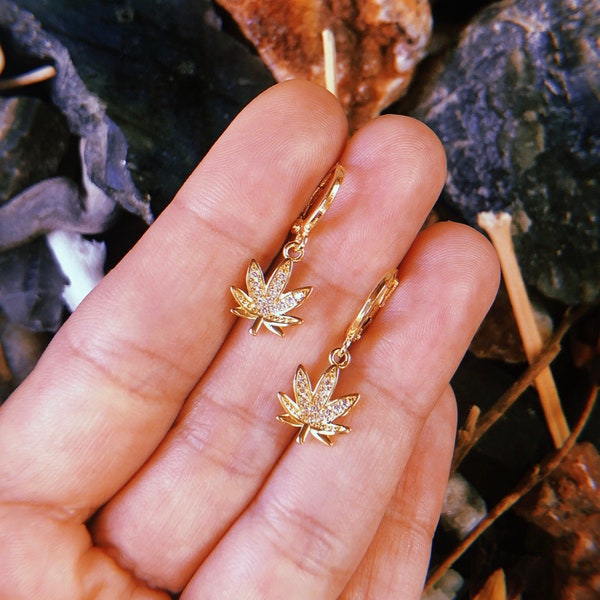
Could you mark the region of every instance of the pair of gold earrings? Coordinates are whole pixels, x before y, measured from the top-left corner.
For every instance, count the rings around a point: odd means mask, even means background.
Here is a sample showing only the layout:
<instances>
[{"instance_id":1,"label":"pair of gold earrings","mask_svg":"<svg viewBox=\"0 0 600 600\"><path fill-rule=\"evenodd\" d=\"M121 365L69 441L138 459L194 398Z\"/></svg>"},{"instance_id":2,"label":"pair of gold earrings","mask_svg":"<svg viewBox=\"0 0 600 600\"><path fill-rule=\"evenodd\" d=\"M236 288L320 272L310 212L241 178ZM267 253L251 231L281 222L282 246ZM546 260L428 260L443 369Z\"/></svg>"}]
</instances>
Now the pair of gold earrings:
<instances>
[{"instance_id":1,"label":"pair of gold earrings","mask_svg":"<svg viewBox=\"0 0 600 600\"><path fill-rule=\"evenodd\" d=\"M286 314L301 305L313 290L310 286L285 291L292 273L293 265L303 259L309 235L331 205L342 183L345 172L341 164L336 164L322 180L290 230L289 240L282 249L283 259L266 280L265 274L253 258L250 262L246 276L247 292L233 286L229 289L239 306L230 310L234 315L254 321L249 331L255 336L262 326L280 337L284 337L284 328L301 324L303 319ZM349 347L358 340L398 284L396 269L386 274L377 284L346 331L341 345L330 352L329 359L330 364L313 388L307 370L299 364L293 380L294 399L281 391L278 395L279 401L286 413L277 417L279 421L300 429L295 441L301 444L305 442L309 433L328 446L332 445L331 436L349 432L351 428L334 422L336 418L344 417L359 400L359 393L333 399L333 393L338 381L339 373L350 364Z\"/></svg>"}]
</instances>

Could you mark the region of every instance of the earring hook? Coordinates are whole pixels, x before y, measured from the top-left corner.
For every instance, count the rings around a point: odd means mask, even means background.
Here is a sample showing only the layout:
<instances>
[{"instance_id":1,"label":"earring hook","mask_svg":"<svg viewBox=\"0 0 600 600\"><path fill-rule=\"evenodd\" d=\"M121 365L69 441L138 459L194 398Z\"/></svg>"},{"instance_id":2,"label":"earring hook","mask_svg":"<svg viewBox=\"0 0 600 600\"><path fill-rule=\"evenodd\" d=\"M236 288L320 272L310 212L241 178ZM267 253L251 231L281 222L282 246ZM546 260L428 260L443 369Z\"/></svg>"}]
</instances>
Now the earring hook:
<instances>
[{"instance_id":1,"label":"earring hook","mask_svg":"<svg viewBox=\"0 0 600 600\"><path fill-rule=\"evenodd\" d=\"M365 302L351 324L346 331L342 345L331 352L329 359L331 364L343 369L349 365L351 358L348 350L353 343L359 340L376 315L399 284L397 277L397 269L387 273L378 283L373 289Z\"/></svg>"},{"instance_id":2,"label":"earring hook","mask_svg":"<svg viewBox=\"0 0 600 600\"><path fill-rule=\"evenodd\" d=\"M331 205L344 179L345 170L338 162L321 181L309 200L304 209L292 226L290 231L295 237L284 246L283 251L284 258L297 262L302 260L309 235Z\"/></svg>"},{"instance_id":3,"label":"earring hook","mask_svg":"<svg viewBox=\"0 0 600 600\"><path fill-rule=\"evenodd\" d=\"M325 177L320 183L302 212L298 217L292 228L292 232L303 237L307 237L331 205L343 181L345 174L345 169L338 163Z\"/></svg>"}]
</instances>

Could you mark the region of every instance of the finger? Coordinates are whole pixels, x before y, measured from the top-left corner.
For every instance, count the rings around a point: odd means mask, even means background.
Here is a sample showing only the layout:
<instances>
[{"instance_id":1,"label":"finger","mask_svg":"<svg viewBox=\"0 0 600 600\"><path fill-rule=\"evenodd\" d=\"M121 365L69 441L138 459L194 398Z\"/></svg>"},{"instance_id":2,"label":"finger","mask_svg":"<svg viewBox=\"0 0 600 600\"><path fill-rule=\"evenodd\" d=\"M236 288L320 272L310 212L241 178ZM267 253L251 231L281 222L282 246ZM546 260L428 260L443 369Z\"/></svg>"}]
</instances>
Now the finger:
<instances>
[{"instance_id":1,"label":"finger","mask_svg":"<svg viewBox=\"0 0 600 600\"><path fill-rule=\"evenodd\" d=\"M425 424L375 536L360 564L341 596L342 600L362 600L366 598L400 598L407 600L420 599L431 551L431 543L438 521L445 493L456 433L456 405L452 390L448 387L435 406Z\"/></svg>"},{"instance_id":2,"label":"finger","mask_svg":"<svg viewBox=\"0 0 600 600\"><path fill-rule=\"evenodd\" d=\"M91 537L84 525L69 522L43 512L39 508L21 504L0 507L0 598L14 600L46 599L57 600L75 600L91 598L101 598L137 600L169 600L170 596L163 592L152 590L138 581L129 573L117 565L104 553L93 547Z\"/></svg>"},{"instance_id":3,"label":"finger","mask_svg":"<svg viewBox=\"0 0 600 600\"><path fill-rule=\"evenodd\" d=\"M187 402L174 428L151 460L102 513L95 530L98 542L111 550L116 558L155 586L179 590L258 491L294 433L274 420L278 412L277 391L286 388L299 361L322 360L339 341L342 333L372 285L387 270L396 265L409 247L436 199L446 175L442 145L428 128L412 119L390 116L375 120L353 137L341 158L347 174L336 199L307 244L305 259L294 268L294 286L314 285L314 290L302 313L306 321L282 340L272 335L248 336L248 321L240 322L227 340L213 364Z\"/></svg>"},{"instance_id":4,"label":"finger","mask_svg":"<svg viewBox=\"0 0 600 600\"><path fill-rule=\"evenodd\" d=\"M401 265L399 276L401 284L382 317L378 318L353 352L352 367L343 373L336 397L358 392L364 394L360 405L341 422L353 427L352 433L337 441L332 449L317 443L290 446L252 504L231 528L198 571L182 595L184 599L219 593L226 598L242 589L250 597L337 598L367 550L432 407L443 392L478 325L490 305L498 283L498 269L495 254L483 237L467 227L442 223L421 233Z\"/></svg>"},{"instance_id":5,"label":"finger","mask_svg":"<svg viewBox=\"0 0 600 600\"><path fill-rule=\"evenodd\" d=\"M216 144L169 207L119 266L105 279L62 328L33 373L5 405L0 414L0 498L67 506L75 513L80 509L85 514L111 496L140 466L168 430L185 397L214 356L233 322L228 288L250 256L262 260L273 255L286 236L287 229L322 176L337 159L346 141L347 131L342 109L330 94L311 84L295 82L273 87L246 108Z\"/></svg>"}]
</instances>

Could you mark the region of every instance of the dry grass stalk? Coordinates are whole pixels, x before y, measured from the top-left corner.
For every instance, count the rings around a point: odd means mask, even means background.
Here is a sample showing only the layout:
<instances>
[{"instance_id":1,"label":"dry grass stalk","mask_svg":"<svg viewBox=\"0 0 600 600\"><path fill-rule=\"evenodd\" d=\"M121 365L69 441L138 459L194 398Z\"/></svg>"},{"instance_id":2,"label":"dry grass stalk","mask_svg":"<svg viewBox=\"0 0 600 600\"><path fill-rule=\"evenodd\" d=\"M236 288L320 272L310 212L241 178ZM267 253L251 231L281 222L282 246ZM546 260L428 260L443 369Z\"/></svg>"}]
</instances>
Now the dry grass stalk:
<instances>
[{"instance_id":1,"label":"dry grass stalk","mask_svg":"<svg viewBox=\"0 0 600 600\"><path fill-rule=\"evenodd\" d=\"M535 466L529 474L518 484L514 490L495 506L477 526L432 573L428 579L425 588L425 592L429 591L441 578L446 572L474 542L484 532L502 515L510 509L527 493L554 471L573 447L586 424L593 409L597 398L599 389L597 386L593 386L588 397L585 407L576 426L561 448L555 451L539 464Z\"/></svg>"},{"instance_id":2,"label":"dry grass stalk","mask_svg":"<svg viewBox=\"0 0 600 600\"><path fill-rule=\"evenodd\" d=\"M324 57L325 85L326 89L337 97L336 54L336 48L335 37L332 31L328 29L322 30L322 37Z\"/></svg>"},{"instance_id":3,"label":"dry grass stalk","mask_svg":"<svg viewBox=\"0 0 600 600\"><path fill-rule=\"evenodd\" d=\"M507 595L505 575L503 569L498 569L489 577L483 587L473 599L474 600L507 600Z\"/></svg>"},{"instance_id":4,"label":"dry grass stalk","mask_svg":"<svg viewBox=\"0 0 600 600\"><path fill-rule=\"evenodd\" d=\"M543 349L543 341L536 324L534 315L521 274L515 254L510 231L512 219L508 213L497 213L483 212L478 215L478 225L487 232L498 253L504 279L527 358L530 363L534 362ZM563 412L558 394L550 368L546 367L535 378L535 385L539 395L546 419L555 447L559 448L564 444L569 435L569 428Z\"/></svg>"}]
</instances>

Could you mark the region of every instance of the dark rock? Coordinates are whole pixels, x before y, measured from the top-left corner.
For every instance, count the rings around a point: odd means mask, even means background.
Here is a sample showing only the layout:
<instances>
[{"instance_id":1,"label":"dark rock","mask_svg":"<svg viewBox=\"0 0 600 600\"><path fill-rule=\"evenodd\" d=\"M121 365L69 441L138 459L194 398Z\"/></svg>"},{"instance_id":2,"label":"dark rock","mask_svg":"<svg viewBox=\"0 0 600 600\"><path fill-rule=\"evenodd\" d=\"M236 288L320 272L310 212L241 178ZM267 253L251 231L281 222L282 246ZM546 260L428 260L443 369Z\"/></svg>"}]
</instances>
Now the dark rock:
<instances>
[{"instance_id":1,"label":"dark rock","mask_svg":"<svg viewBox=\"0 0 600 600\"><path fill-rule=\"evenodd\" d=\"M42 65L52 64L57 75L46 82L27 88L28 97L21 99L10 97L3 99L4 115L5 202L0 206L0 294L0 310L9 321L35 331L55 331L63 321L62 291L66 281L44 240L29 241L36 237L57 229L93 234L105 231L114 219L118 208L122 207L150 222L152 218L149 204L135 187L127 166L127 145L124 135L107 115L103 103L87 89L77 74L66 49L59 41L45 32L31 14L4 0L0 0L0 42L6 55L6 69L3 75L12 76ZM48 157L41 165L41 157Z\"/></svg>"},{"instance_id":2,"label":"dark rock","mask_svg":"<svg viewBox=\"0 0 600 600\"><path fill-rule=\"evenodd\" d=\"M53 64L58 74L46 83L51 101L66 119L70 132L81 140L80 148L83 176L88 185L83 191L85 204L87 194L102 194L130 211L142 216L148 221L152 220L148 204L143 199L133 183L126 167L127 147L123 135L107 116L104 106L97 97L90 93L79 77L65 47L57 40L45 32L33 15L4 0L0 0L0 40L6 55L7 69L27 68L32 65Z\"/></svg>"},{"instance_id":3,"label":"dark rock","mask_svg":"<svg viewBox=\"0 0 600 600\"><path fill-rule=\"evenodd\" d=\"M50 334L43 332L35 332L28 328L13 322L8 321L0 311L0 349L2 353L0 360L4 359L4 366L3 373L0 373L0 403L7 398L14 388L20 384L31 371L41 356L50 338Z\"/></svg>"},{"instance_id":4,"label":"dark rock","mask_svg":"<svg viewBox=\"0 0 600 600\"><path fill-rule=\"evenodd\" d=\"M506 492L507 482L488 477L490 472L502 472L516 484L524 472L530 465L540 461L551 446L551 441L536 392L530 387L522 396L479 441L461 465L460 472L487 498L496 493L496 484L501 486L500 494ZM492 407L499 398L514 382L517 376L523 372L524 367L514 368L501 363L475 358L471 353L467 353L451 381L456 397L459 415L459 423L464 424L468 413L473 405L477 405L483 413ZM510 445L505 441L510 437Z\"/></svg>"},{"instance_id":5,"label":"dark rock","mask_svg":"<svg viewBox=\"0 0 600 600\"><path fill-rule=\"evenodd\" d=\"M9 252L0 253L0 309L9 320L24 326L34 331L56 331L62 322L63 310L62 293L66 280L57 266L43 238L39 238Z\"/></svg>"},{"instance_id":6,"label":"dark rock","mask_svg":"<svg viewBox=\"0 0 600 600\"><path fill-rule=\"evenodd\" d=\"M274 83L274 79L260 59L244 45L220 29L221 22L210 0L132 0L128 2L100 0L19 0L19 6L32 11L45 27L67 47L86 86L107 105L107 112L125 134L129 147L129 168L139 191L151 198L154 214L162 211L197 164L240 110L259 93Z\"/></svg>"},{"instance_id":7,"label":"dark rock","mask_svg":"<svg viewBox=\"0 0 600 600\"><path fill-rule=\"evenodd\" d=\"M479 358L485 358L505 361L509 363L519 363L527 360L508 294L505 288L502 284L493 304L473 339L469 348L472 353ZM553 324L550 315L540 306L533 303L534 316L544 344L550 339L553 329Z\"/></svg>"},{"instance_id":8,"label":"dark rock","mask_svg":"<svg viewBox=\"0 0 600 600\"><path fill-rule=\"evenodd\" d=\"M586 316L573 325L569 333L569 343L573 364L588 373L590 381L593 385L600 386L600 306L596 305Z\"/></svg>"},{"instance_id":9,"label":"dark rock","mask_svg":"<svg viewBox=\"0 0 600 600\"><path fill-rule=\"evenodd\" d=\"M60 163L64 156L69 139L69 132L64 118L56 108L38 98L30 97L14 97L10 98L0 98L0 205L31 185L56 174Z\"/></svg>"},{"instance_id":10,"label":"dark rock","mask_svg":"<svg viewBox=\"0 0 600 600\"><path fill-rule=\"evenodd\" d=\"M516 3L497 3L482 11L466 30L457 48L447 56L437 79L424 93L413 114L427 122L441 138L448 154L449 176L443 199L458 209L474 226L479 211L508 211L513 215L516 250L526 281L547 296L568 303L588 302L600 295L600 105L599 48L597 44L600 27L598 0L576 0L569 4L558 0L524 0Z\"/></svg>"},{"instance_id":11,"label":"dark rock","mask_svg":"<svg viewBox=\"0 0 600 600\"><path fill-rule=\"evenodd\" d=\"M591 515L600 515L600 496L597 492L600 485L600 456L594 446L588 442L575 446L563 461L548 477L544 482L528 495L527 499L521 503L519 512L545 530L554 538L569 537L582 534L586 529L579 524L583 518L584 522ZM585 545L581 550L591 550L593 546ZM595 553L600 549L597 544Z\"/></svg>"}]
</instances>

